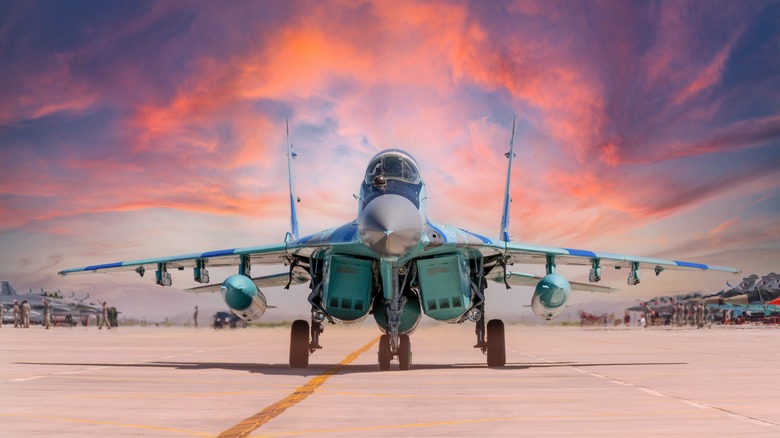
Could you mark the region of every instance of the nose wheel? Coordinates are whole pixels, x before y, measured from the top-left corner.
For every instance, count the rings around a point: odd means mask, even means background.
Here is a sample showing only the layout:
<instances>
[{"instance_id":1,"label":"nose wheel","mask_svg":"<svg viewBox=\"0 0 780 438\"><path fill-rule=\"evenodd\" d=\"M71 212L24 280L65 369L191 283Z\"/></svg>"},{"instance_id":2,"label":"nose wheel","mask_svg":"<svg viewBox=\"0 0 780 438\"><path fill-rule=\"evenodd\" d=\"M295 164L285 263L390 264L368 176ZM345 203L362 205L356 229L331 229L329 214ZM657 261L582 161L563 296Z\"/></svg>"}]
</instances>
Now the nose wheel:
<instances>
[{"instance_id":1,"label":"nose wheel","mask_svg":"<svg viewBox=\"0 0 780 438\"><path fill-rule=\"evenodd\" d=\"M400 370L409 370L411 366L412 360L411 343L408 335L399 335L399 344L395 356L392 352L389 335L382 335L379 340L378 353L378 361L380 370L387 371L390 369L390 364L394 356L398 357Z\"/></svg>"},{"instance_id":2,"label":"nose wheel","mask_svg":"<svg viewBox=\"0 0 780 438\"><path fill-rule=\"evenodd\" d=\"M392 357L390 349L390 341L389 336L385 334L380 337L378 351L378 357L379 367L381 371L388 371L390 368L390 364Z\"/></svg>"},{"instance_id":3,"label":"nose wheel","mask_svg":"<svg viewBox=\"0 0 780 438\"><path fill-rule=\"evenodd\" d=\"M400 335L398 352L399 366L399 370L409 370L411 365L412 360L412 355L411 348L410 339L408 335Z\"/></svg>"}]
</instances>

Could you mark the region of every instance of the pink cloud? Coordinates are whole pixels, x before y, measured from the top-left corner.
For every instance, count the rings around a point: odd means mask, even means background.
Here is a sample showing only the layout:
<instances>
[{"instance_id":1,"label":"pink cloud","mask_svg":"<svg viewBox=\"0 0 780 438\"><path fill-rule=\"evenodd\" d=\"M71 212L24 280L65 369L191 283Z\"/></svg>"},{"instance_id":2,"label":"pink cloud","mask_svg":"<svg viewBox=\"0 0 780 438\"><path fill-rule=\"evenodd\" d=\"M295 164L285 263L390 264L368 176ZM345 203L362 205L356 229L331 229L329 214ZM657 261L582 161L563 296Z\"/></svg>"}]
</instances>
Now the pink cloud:
<instances>
[{"instance_id":1,"label":"pink cloud","mask_svg":"<svg viewBox=\"0 0 780 438\"><path fill-rule=\"evenodd\" d=\"M689 105L722 82L724 67L741 33L732 31L728 42L712 55L686 61L696 51L694 21L685 7L667 3L650 10L660 17L650 47L638 54L629 29L606 30L605 47L589 48L576 35L587 25L577 12L539 2L516 2L506 12L536 19L506 29L495 26L499 17L484 18L466 6L435 2L371 3L356 5L347 2L325 7L309 6L304 13L292 13L270 31L258 25L246 34L227 29L225 39L246 41L233 50L193 52L182 72L167 79L171 86L162 91L148 85L131 97L74 79L64 60L45 83L77 84L76 92L47 100L34 94L10 112L23 118L68 109L81 112L109 103L118 106L121 145L108 157L78 156L62 160L62 167L90 182L82 198L53 206L64 214L166 207L198 212L251 215L259 211L285 213L276 204L285 197L284 134L280 114L264 114L253 106L259 101L276 102L289 108L296 147L302 154L298 184L306 209L335 219L354 216L353 205L344 202L356 188L367 159L381 147L406 147L427 166L429 186L442 199L430 202L440 220L459 215L467 224L487 224L488 232L497 228L509 127L492 113L512 108L538 134L516 169L513 210L519 235L536 239L577 237L612 230L625 230L673 213L713 194L697 184L697 192L677 193L678 174L669 171L664 182L645 174L632 175L632 165L659 163L758 145L776 135L776 116L737 122L684 138L621 131L625 122L614 115L615 83L645 87L631 104L643 106L656 89L670 101L655 113L648 108L650 131L674 116L671 104ZM21 195L68 196L61 177L43 175L35 186L9 183L9 191ZM233 14L211 5L191 23L191 34L207 33ZM149 15L122 28L113 40L133 37L177 7L157 5ZM150 81L141 65L120 70L111 85L131 85ZM717 114L707 107L688 110L679 118L710 122ZM184 51L186 45L177 39L159 48L168 56ZM78 60L111 46L90 43ZM616 11L629 22L640 21L626 8ZM29 219L47 220L58 213L35 212ZM463 211L462 205L487 207ZM309 138L306 129L320 130ZM630 74L643 75L631 83ZM639 111L632 122L646 115Z\"/></svg>"}]
</instances>

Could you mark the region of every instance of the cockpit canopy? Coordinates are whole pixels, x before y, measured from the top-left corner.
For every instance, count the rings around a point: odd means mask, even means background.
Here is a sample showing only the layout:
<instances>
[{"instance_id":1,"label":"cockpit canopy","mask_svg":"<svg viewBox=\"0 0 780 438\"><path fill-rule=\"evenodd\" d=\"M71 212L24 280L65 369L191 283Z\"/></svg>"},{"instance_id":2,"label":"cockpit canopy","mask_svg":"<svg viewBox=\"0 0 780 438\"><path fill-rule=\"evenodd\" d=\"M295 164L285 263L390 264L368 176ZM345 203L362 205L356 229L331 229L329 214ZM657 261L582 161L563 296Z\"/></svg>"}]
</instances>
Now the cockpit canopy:
<instances>
[{"instance_id":1,"label":"cockpit canopy","mask_svg":"<svg viewBox=\"0 0 780 438\"><path fill-rule=\"evenodd\" d=\"M414 159L408 153L395 149L383 151L376 155L371 161L367 169L365 179L365 184L371 184L377 176L382 175L387 180L399 180L411 184L419 184L421 180L418 166Z\"/></svg>"}]
</instances>

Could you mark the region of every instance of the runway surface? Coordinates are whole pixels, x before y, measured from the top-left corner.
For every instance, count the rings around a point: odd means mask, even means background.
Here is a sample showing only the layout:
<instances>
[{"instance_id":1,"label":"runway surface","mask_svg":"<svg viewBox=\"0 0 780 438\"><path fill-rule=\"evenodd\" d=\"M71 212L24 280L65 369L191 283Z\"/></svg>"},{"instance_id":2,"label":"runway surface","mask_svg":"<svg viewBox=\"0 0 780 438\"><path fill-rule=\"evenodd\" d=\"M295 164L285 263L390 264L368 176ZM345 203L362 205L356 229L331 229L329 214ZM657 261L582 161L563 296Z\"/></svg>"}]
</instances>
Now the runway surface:
<instances>
[{"instance_id":1,"label":"runway surface","mask_svg":"<svg viewBox=\"0 0 780 438\"><path fill-rule=\"evenodd\" d=\"M295 370L287 366L289 334L286 328L230 330L123 327L109 331L92 327L18 330L5 325L0 330L0 435L7 437L54 436L340 436L492 436L541 435L616 436L647 435L780 436L780 399L777 388L780 329L762 328L664 329L605 329L507 326L507 367L500 369L487 369L483 355L474 348L473 325L421 327L412 337L414 367L409 371L379 371L376 362L376 342L379 332L372 325L327 327L322 339L325 348L312 356L310 368Z\"/></svg>"}]
</instances>

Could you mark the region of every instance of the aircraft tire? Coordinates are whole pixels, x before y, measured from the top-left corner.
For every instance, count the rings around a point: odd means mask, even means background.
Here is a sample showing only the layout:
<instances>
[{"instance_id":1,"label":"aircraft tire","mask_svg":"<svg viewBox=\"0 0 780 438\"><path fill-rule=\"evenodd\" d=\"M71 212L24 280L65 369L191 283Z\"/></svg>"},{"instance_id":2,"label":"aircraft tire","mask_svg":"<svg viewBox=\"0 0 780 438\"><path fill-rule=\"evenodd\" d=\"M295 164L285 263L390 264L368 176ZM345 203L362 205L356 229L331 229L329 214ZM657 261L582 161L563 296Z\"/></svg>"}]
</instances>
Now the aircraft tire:
<instances>
[{"instance_id":1,"label":"aircraft tire","mask_svg":"<svg viewBox=\"0 0 780 438\"><path fill-rule=\"evenodd\" d=\"M501 367L505 366L506 362L505 335L504 324L502 320L495 319L487 322L487 342L488 346L487 353L487 363L489 367Z\"/></svg>"},{"instance_id":2,"label":"aircraft tire","mask_svg":"<svg viewBox=\"0 0 780 438\"><path fill-rule=\"evenodd\" d=\"M291 332L289 363L292 368L305 368L308 366L309 358L309 323L305 320L295 320L292 325Z\"/></svg>"},{"instance_id":3,"label":"aircraft tire","mask_svg":"<svg viewBox=\"0 0 780 438\"><path fill-rule=\"evenodd\" d=\"M380 337L378 349L378 357L379 367L381 371L388 371L390 368L391 356L390 345L390 341L389 336L385 334Z\"/></svg>"},{"instance_id":4,"label":"aircraft tire","mask_svg":"<svg viewBox=\"0 0 780 438\"><path fill-rule=\"evenodd\" d=\"M412 362L412 356L410 339L408 335L400 335L399 344L398 354L399 360L399 370L409 370Z\"/></svg>"}]
</instances>

